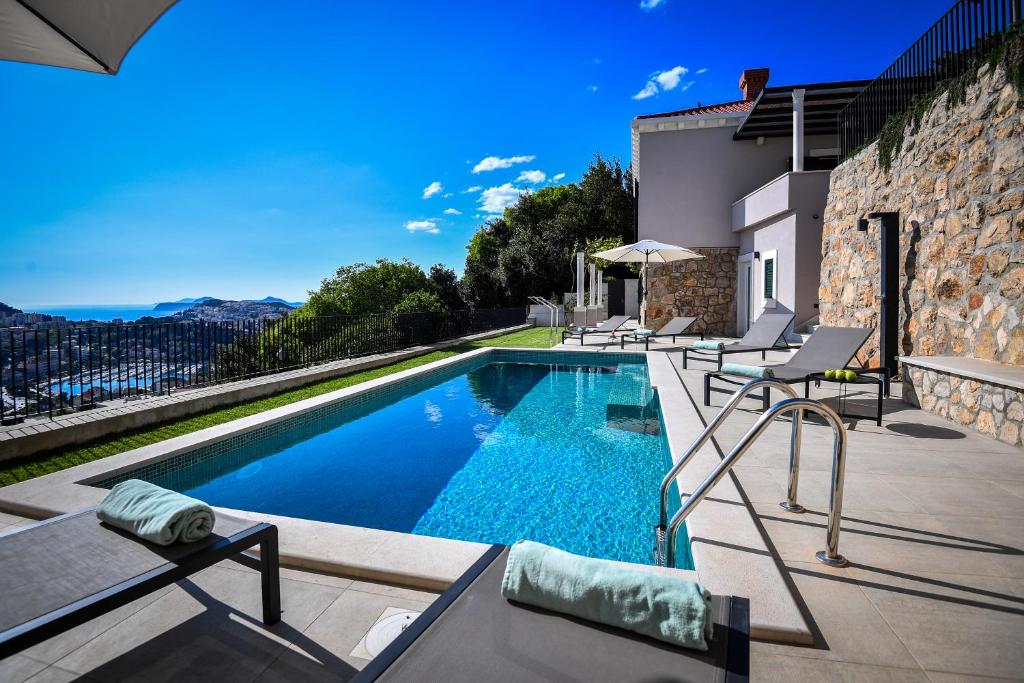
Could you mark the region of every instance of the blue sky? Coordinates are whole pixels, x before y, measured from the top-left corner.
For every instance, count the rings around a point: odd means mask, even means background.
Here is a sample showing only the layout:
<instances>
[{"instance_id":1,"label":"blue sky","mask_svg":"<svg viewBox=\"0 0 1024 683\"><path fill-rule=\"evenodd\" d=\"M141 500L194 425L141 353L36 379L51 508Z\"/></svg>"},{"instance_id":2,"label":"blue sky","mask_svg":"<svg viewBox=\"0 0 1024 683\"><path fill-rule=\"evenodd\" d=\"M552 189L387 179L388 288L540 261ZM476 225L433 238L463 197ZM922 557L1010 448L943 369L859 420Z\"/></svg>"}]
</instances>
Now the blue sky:
<instances>
[{"instance_id":1,"label":"blue sky","mask_svg":"<svg viewBox=\"0 0 1024 683\"><path fill-rule=\"evenodd\" d=\"M639 114L736 99L741 69L769 66L773 85L874 77L949 7L950 0L864 1L856 3L697 3L680 0L485 3L180 1L140 40L114 77L0 61L0 129L4 138L0 180L0 301L16 305L152 302L189 296L301 298L341 264L405 256L425 266L441 261L461 272L465 243L485 217L521 188L578 179L594 152L629 160L629 120Z\"/></svg>"}]
</instances>

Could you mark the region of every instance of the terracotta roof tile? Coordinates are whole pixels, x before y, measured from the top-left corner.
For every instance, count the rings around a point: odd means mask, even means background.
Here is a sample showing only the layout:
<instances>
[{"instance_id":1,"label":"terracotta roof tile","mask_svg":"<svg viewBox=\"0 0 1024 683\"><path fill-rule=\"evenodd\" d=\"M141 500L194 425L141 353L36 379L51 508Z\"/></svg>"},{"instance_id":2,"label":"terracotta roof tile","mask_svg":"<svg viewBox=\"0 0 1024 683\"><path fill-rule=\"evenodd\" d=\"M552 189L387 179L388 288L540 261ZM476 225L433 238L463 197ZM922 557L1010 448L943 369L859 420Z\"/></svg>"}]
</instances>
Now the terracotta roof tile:
<instances>
[{"instance_id":1,"label":"terracotta roof tile","mask_svg":"<svg viewBox=\"0 0 1024 683\"><path fill-rule=\"evenodd\" d=\"M644 115L640 115L635 118L640 119L647 119L694 115L724 114L731 113L740 113L749 111L753 108L754 102L745 100L707 105L676 111Z\"/></svg>"}]
</instances>

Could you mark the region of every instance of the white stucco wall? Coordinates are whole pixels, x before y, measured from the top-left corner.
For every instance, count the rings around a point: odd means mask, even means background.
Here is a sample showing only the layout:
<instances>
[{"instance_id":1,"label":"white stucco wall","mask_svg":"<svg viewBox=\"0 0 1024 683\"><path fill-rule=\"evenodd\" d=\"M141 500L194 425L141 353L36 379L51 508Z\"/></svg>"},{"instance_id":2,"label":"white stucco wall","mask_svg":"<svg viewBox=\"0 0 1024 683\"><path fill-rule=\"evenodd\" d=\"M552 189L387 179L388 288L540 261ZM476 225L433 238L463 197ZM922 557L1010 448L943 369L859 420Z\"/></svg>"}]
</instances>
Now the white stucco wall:
<instances>
[{"instance_id":1,"label":"white stucco wall","mask_svg":"<svg viewBox=\"0 0 1024 683\"><path fill-rule=\"evenodd\" d=\"M771 138L758 145L756 141L733 141L734 126L718 127L640 133L638 137L639 179L638 215L640 239L650 239L691 247L726 247L739 245L739 235L732 231L732 203L788 170L787 161L793 151L790 138ZM807 136L805 150L835 146L833 137Z\"/></svg>"},{"instance_id":2,"label":"white stucco wall","mask_svg":"<svg viewBox=\"0 0 1024 683\"><path fill-rule=\"evenodd\" d=\"M822 215L827 198L829 173L820 171L785 175L733 206L734 228L740 238L740 256L760 251L761 259L754 261L754 289L758 297L754 302L760 302L763 289L762 271L765 255L776 251L776 284L777 306L775 312L791 311L796 313L795 324L799 326L817 314L818 291L821 256Z\"/></svg>"}]
</instances>

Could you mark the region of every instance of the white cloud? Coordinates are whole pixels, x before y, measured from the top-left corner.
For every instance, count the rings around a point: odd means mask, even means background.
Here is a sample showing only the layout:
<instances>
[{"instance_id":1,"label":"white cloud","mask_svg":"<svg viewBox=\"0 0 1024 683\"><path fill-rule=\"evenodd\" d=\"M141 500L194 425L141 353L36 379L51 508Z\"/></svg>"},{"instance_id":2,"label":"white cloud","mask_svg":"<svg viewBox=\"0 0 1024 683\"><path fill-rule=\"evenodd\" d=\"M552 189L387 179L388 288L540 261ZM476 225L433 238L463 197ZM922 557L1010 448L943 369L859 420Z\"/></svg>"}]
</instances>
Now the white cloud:
<instances>
[{"instance_id":1,"label":"white cloud","mask_svg":"<svg viewBox=\"0 0 1024 683\"><path fill-rule=\"evenodd\" d=\"M429 219L425 220L409 221L405 223L405 229L411 233L420 232L436 235L440 233L440 229L435 220Z\"/></svg>"},{"instance_id":2,"label":"white cloud","mask_svg":"<svg viewBox=\"0 0 1024 683\"><path fill-rule=\"evenodd\" d=\"M642 100L654 96L658 93L658 89L657 84L653 81L648 81L642 90L633 95L631 99Z\"/></svg>"},{"instance_id":3,"label":"white cloud","mask_svg":"<svg viewBox=\"0 0 1024 683\"><path fill-rule=\"evenodd\" d=\"M646 11L650 11L654 9L663 4L667 0L641 0L640 5L641 9Z\"/></svg>"},{"instance_id":4,"label":"white cloud","mask_svg":"<svg viewBox=\"0 0 1024 683\"><path fill-rule=\"evenodd\" d=\"M688 73L688 68L681 66L676 66L671 69L657 73L654 77L661 87L663 91L668 91L673 89L679 85L681 77Z\"/></svg>"},{"instance_id":5,"label":"white cloud","mask_svg":"<svg viewBox=\"0 0 1024 683\"><path fill-rule=\"evenodd\" d=\"M453 208L448 208L443 211L444 214L449 215L462 215L462 212L460 210Z\"/></svg>"},{"instance_id":6,"label":"white cloud","mask_svg":"<svg viewBox=\"0 0 1024 683\"><path fill-rule=\"evenodd\" d=\"M689 81L685 82L680 86L680 90L684 92L694 85L695 81Z\"/></svg>"},{"instance_id":7,"label":"white cloud","mask_svg":"<svg viewBox=\"0 0 1024 683\"><path fill-rule=\"evenodd\" d=\"M706 73L708 70L706 67L704 68L700 68L694 73L698 75Z\"/></svg>"},{"instance_id":8,"label":"white cloud","mask_svg":"<svg viewBox=\"0 0 1024 683\"><path fill-rule=\"evenodd\" d=\"M597 92L600 88L596 85L588 85L587 87L586 85L586 90L590 92Z\"/></svg>"},{"instance_id":9,"label":"white cloud","mask_svg":"<svg viewBox=\"0 0 1024 683\"><path fill-rule=\"evenodd\" d=\"M561 172L556 174L550 179L554 182L557 182L565 178L566 174L564 172Z\"/></svg>"},{"instance_id":10,"label":"white cloud","mask_svg":"<svg viewBox=\"0 0 1024 683\"><path fill-rule=\"evenodd\" d=\"M482 186L476 185L474 185L464 190L463 193L474 193L479 192L483 189Z\"/></svg>"},{"instance_id":11,"label":"white cloud","mask_svg":"<svg viewBox=\"0 0 1024 683\"><path fill-rule=\"evenodd\" d=\"M499 214L503 213L504 209L514 204L522 194L529 194L529 190L525 188L518 188L509 183L504 184L483 190L480 201L480 206L483 211L490 214Z\"/></svg>"},{"instance_id":12,"label":"white cloud","mask_svg":"<svg viewBox=\"0 0 1024 683\"><path fill-rule=\"evenodd\" d=\"M542 171L538 170L529 170L527 171L522 171L515 180L515 182L523 182L535 184L543 182L546 178L546 174Z\"/></svg>"},{"instance_id":13,"label":"white cloud","mask_svg":"<svg viewBox=\"0 0 1024 683\"><path fill-rule=\"evenodd\" d=\"M453 193L451 192L447 192L442 195L442 198L451 198L453 195Z\"/></svg>"},{"instance_id":14,"label":"white cloud","mask_svg":"<svg viewBox=\"0 0 1024 683\"><path fill-rule=\"evenodd\" d=\"M693 85L693 81L682 82L682 77L689 73L689 69L678 65L671 69L655 72L649 78L643 89L633 95L631 99L642 100L656 95L660 92L667 92L681 86L680 90L684 91Z\"/></svg>"},{"instance_id":15,"label":"white cloud","mask_svg":"<svg viewBox=\"0 0 1024 683\"><path fill-rule=\"evenodd\" d=\"M486 157L476 164L472 171L475 174L486 171L508 168L515 164L526 163L533 161L536 155L521 155L503 158L492 156Z\"/></svg>"},{"instance_id":16,"label":"white cloud","mask_svg":"<svg viewBox=\"0 0 1024 683\"><path fill-rule=\"evenodd\" d=\"M440 181L434 181L423 190L422 197L423 199L427 199L442 192L443 187Z\"/></svg>"}]
</instances>

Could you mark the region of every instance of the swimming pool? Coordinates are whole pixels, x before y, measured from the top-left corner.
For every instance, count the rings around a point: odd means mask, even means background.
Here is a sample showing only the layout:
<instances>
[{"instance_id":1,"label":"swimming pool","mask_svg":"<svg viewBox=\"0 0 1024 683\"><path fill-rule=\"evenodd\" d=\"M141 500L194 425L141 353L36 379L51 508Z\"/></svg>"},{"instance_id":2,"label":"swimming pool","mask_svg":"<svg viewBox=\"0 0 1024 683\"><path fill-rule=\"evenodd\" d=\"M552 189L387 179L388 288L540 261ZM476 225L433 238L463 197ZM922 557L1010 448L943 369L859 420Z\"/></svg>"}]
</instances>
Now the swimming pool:
<instances>
[{"instance_id":1,"label":"swimming pool","mask_svg":"<svg viewBox=\"0 0 1024 683\"><path fill-rule=\"evenodd\" d=\"M224 507L429 536L490 543L510 543L524 537L590 556L650 564L657 513L658 486L671 461L662 429L656 392L652 391L643 354L519 351L503 350L388 385L95 483L106 488L131 477L144 479Z\"/></svg>"}]
</instances>

